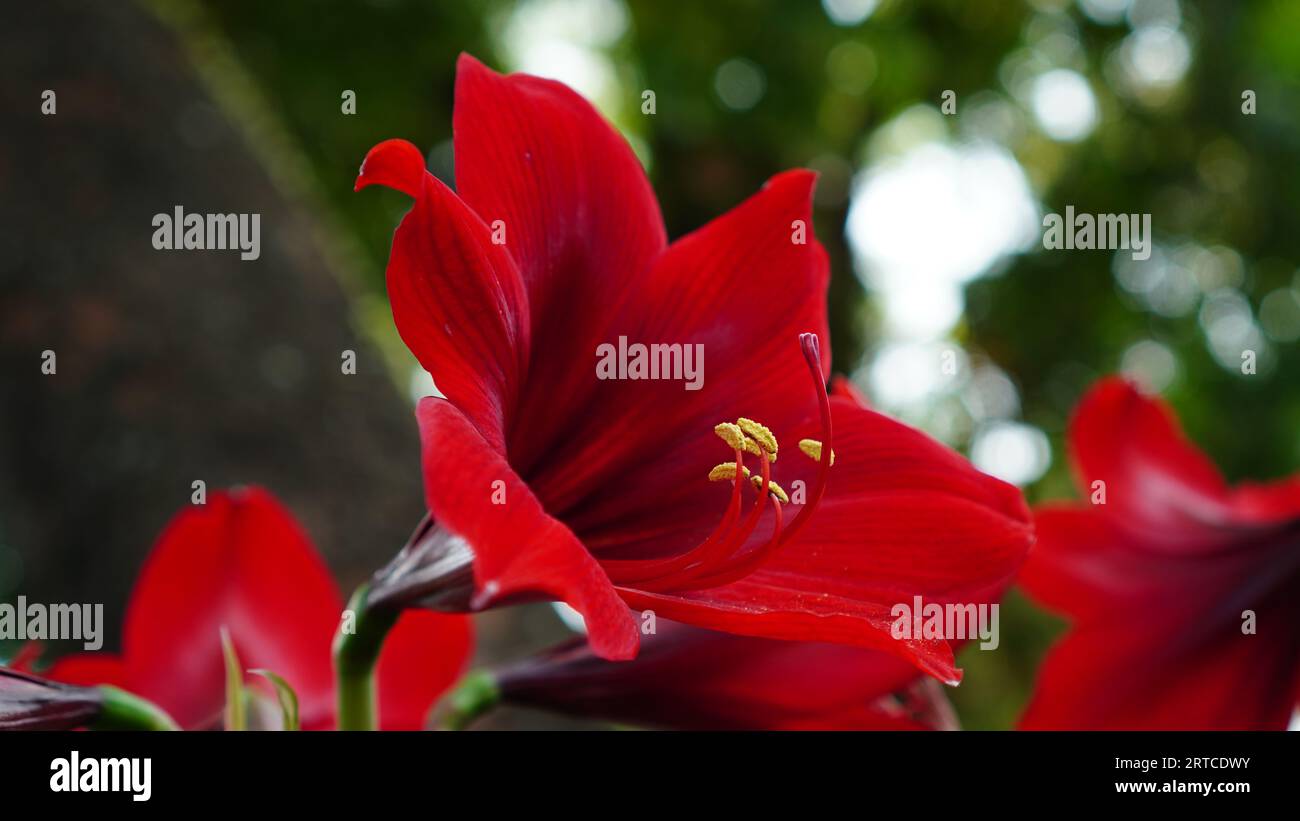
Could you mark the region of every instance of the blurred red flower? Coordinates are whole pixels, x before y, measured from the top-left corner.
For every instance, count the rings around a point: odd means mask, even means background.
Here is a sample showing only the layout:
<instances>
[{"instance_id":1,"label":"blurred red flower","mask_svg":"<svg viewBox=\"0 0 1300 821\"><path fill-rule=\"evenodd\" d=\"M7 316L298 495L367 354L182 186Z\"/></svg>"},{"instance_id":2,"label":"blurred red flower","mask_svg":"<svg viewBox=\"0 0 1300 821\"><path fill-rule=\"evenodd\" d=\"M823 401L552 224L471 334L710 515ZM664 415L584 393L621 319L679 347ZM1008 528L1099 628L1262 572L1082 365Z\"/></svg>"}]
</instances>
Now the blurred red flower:
<instances>
[{"instance_id":1,"label":"blurred red flower","mask_svg":"<svg viewBox=\"0 0 1300 821\"><path fill-rule=\"evenodd\" d=\"M225 677L220 631L225 626L245 669L264 668L282 676L297 692L303 729L327 729L333 727L334 695L331 646L345 604L328 570L293 517L267 492L257 487L210 493L205 504L189 507L176 515L160 536L133 589L124 624L122 654L82 653L61 658L45 673L50 679L77 684L111 684L150 700L166 710L186 730L218 727L225 699ZM460 675L470 651L470 629L467 617L417 612L404 614L384 645L376 673L381 729L419 729L436 698Z\"/></svg>"},{"instance_id":2,"label":"blurred red flower","mask_svg":"<svg viewBox=\"0 0 1300 821\"><path fill-rule=\"evenodd\" d=\"M757 195L700 229L668 245L656 198L629 144L584 100L561 83L525 75L500 76L466 55L458 65L454 124L457 193L426 171L423 153L403 140L381 142L365 157L356 188L382 183L416 199L395 234L386 280L397 329L444 397L424 399L418 409L427 504L444 552L422 559L415 544L375 578L374 601L472 609L531 599L562 599L584 615L595 654L625 660L637 654L638 625L628 606L693 625L744 635L849 644L894 653L947 682L960 679L946 640L896 641L889 636L891 606L918 593L939 600L978 600L1015 574L1031 539L1030 517L1018 490L977 471L959 456L916 431L841 396L828 399L827 256L811 231L812 172L792 171L774 176ZM836 466L794 453L773 466L750 438L749 467L805 497L791 518L765 482L750 507L739 479L729 488L705 483L716 463L746 456L715 438L715 426L743 418L761 423L783 442L815 439L836 452ZM686 390L682 380L598 379L599 348L622 337L633 343L702 345L709 365L699 390ZM452 603L439 587L408 582L455 550L473 557L472 594Z\"/></svg>"},{"instance_id":3,"label":"blurred red flower","mask_svg":"<svg viewBox=\"0 0 1300 821\"><path fill-rule=\"evenodd\" d=\"M580 640L491 671L503 703L551 710L577 716L674 729L894 730L957 729L956 719L938 681L919 675L915 667L888 654L848 646L752 638L659 621L656 634L644 636L637 659L620 664L600 659Z\"/></svg>"},{"instance_id":4,"label":"blurred red flower","mask_svg":"<svg viewBox=\"0 0 1300 821\"><path fill-rule=\"evenodd\" d=\"M1227 485L1213 464L1186 439L1168 406L1113 377L1097 384L1077 407L1068 432L1070 456L1086 503L1052 503L1036 509L1038 539L1021 578L1030 595L1073 621L1069 631L1047 658L1021 725L1027 728L1285 729L1300 694L1300 476L1268 484Z\"/></svg>"}]
</instances>

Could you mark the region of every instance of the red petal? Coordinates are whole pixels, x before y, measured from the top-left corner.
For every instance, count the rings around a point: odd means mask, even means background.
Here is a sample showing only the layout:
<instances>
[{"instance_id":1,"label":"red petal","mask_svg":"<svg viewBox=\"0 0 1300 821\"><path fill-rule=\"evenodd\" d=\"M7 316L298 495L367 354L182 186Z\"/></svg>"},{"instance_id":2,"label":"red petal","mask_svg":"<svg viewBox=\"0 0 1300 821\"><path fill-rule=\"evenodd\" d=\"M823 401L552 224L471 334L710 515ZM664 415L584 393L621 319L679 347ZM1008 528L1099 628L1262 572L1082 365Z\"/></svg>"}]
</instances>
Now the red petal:
<instances>
[{"instance_id":1,"label":"red petal","mask_svg":"<svg viewBox=\"0 0 1300 821\"><path fill-rule=\"evenodd\" d=\"M549 447L596 387L588 364L597 345L603 341L611 315L665 247L666 235L655 197L642 168L626 141L580 96L559 82L523 75L500 76L466 54L458 62L454 120L456 177L459 194L489 224L501 219L507 233L507 244L525 282L531 310L533 358L529 384L518 415L523 427L511 441L512 462L525 469Z\"/></svg>"},{"instance_id":2,"label":"red petal","mask_svg":"<svg viewBox=\"0 0 1300 821\"><path fill-rule=\"evenodd\" d=\"M1141 595L1148 582L1142 575L1112 572L1111 562L1123 561L1125 556L1141 556L1132 539L1106 517L1074 504L1050 504L1035 509L1036 543L1031 550L1018 581L1038 602L1056 611L1071 613L1080 618L1106 614L1114 595Z\"/></svg>"},{"instance_id":3,"label":"red petal","mask_svg":"<svg viewBox=\"0 0 1300 821\"><path fill-rule=\"evenodd\" d=\"M427 398L420 403L417 413L421 430L426 498L431 513L441 526L465 539L475 552L474 569L478 606L531 598L554 598L570 604L585 617L593 650L606 659L628 659L637 653L637 627L627 607L620 599L602 568L566 526L546 513L529 488L456 407L441 399Z\"/></svg>"},{"instance_id":4,"label":"red petal","mask_svg":"<svg viewBox=\"0 0 1300 821\"><path fill-rule=\"evenodd\" d=\"M132 686L125 664L120 657L110 653L90 652L72 654L59 659L41 674L49 679L71 684L85 686L110 685L130 690Z\"/></svg>"},{"instance_id":5,"label":"red petal","mask_svg":"<svg viewBox=\"0 0 1300 821\"><path fill-rule=\"evenodd\" d=\"M1239 618L1214 629L1212 635L1184 641L1189 631L1202 633L1195 611L1171 618L1154 608L1125 611L1130 618L1079 626L1051 650L1040 669L1034 695L1020 723L1024 729L1285 729L1295 708L1300 687L1300 644L1293 628L1300 616L1295 600L1257 612L1259 635L1242 635Z\"/></svg>"},{"instance_id":6,"label":"red petal","mask_svg":"<svg viewBox=\"0 0 1300 821\"><path fill-rule=\"evenodd\" d=\"M36 673L35 666L39 661L44 651L44 643L39 640L27 640L17 649L4 665L15 671L32 674Z\"/></svg>"},{"instance_id":7,"label":"red petal","mask_svg":"<svg viewBox=\"0 0 1300 821\"><path fill-rule=\"evenodd\" d=\"M209 494L207 504L184 509L165 529L137 581L125 619L124 655L130 689L157 702L184 727L206 726L220 713L225 699L220 627L227 626L244 668L269 668L285 678L298 694L304 719L332 708L332 676L330 646L343 604L329 572L289 513L264 490L253 488Z\"/></svg>"},{"instance_id":8,"label":"red petal","mask_svg":"<svg viewBox=\"0 0 1300 821\"><path fill-rule=\"evenodd\" d=\"M358 191L373 184L378 184L398 190L414 198L419 196L424 183L424 177L427 172L424 159L418 148L409 142L401 139L389 139L378 144L369 152L364 160L353 190Z\"/></svg>"},{"instance_id":9,"label":"red petal","mask_svg":"<svg viewBox=\"0 0 1300 821\"><path fill-rule=\"evenodd\" d=\"M1245 521L1262 522L1279 522L1300 519L1300 474L1273 482L1261 483L1243 482L1233 488L1233 508Z\"/></svg>"},{"instance_id":10,"label":"red petal","mask_svg":"<svg viewBox=\"0 0 1300 821\"><path fill-rule=\"evenodd\" d=\"M417 149L402 140L390 140L376 146L365 159L357 188L378 182L416 196L416 202L395 233L386 277L395 323L402 338L445 396L462 408L493 446L504 451L504 423L516 400L529 359L528 305L519 273L504 246L492 243L492 230L446 186L427 172Z\"/></svg>"},{"instance_id":11,"label":"red petal","mask_svg":"<svg viewBox=\"0 0 1300 821\"><path fill-rule=\"evenodd\" d=\"M800 332L818 332L824 364L830 360L826 319L827 258L811 231L811 197L815 175L794 170L774 177L759 193L725 215L671 245L605 340L615 345L620 334L633 342L702 345L705 363L701 390L687 391L682 380L611 380L599 382L598 402L587 408L580 427L566 441L563 459L553 459L528 480L551 511L563 516L585 538L606 528L655 530L698 506L700 480L713 465L728 458L712 430L718 422L743 416L759 420L783 438L793 427L816 412L817 400L799 344ZM806 245L792 242L796 220L806 226ZM627 493L624 476L634 472L639 493Z\"/></svg>"},{"instance_id":12,"label":"red petal","mask_svg":"<svg viewBox=\"0 0 1300 821\"><path fill-rule=\"evenodd\" d=\"M412 610L405 612L385 640L376 670L380 724L383 730L423 730L429 712L438 699L461 675L468 661L471 648L470 621L467 617Z\"/></svg>"},{"instance_id":13,"label":"red petal","mask_svg":"<svg viewBox=\"0 0 1300 821\"><path fill-rule=\"evenodd\" d=\"M841 375L835 375L831 380L829 392L831 396L838 396L849 399L862 408L870 408L870 403L864 394L848 379Z\"/></svg>"},{"instance_id":14,"label":"red petal","mask_svg":"<svg viewBox=\"0 0 1300 821\"><path fill-rule=\"evenodd\" d=\"M1300 560L1285 529L1202 527L1199 534L1187 525L1160 539L1161 549L1151 549L1149 529L1135 529L1103 506L1051 505L1036 515L1038 538L1020 580L1036 600L1069 616L1077 624L1049 654L1023 722L1029 728L1285 728L1300 685L1300 636L1293 627L1300 619L1300 603L1293 591ZM1243 612L1254 610L1258 634L1242 634ZM1207 546L1192 552L1171 552L1162 546L1182 542Z\"/></svg>"},{"instance_id":15,"label":"red petal","mask_svg":"<svg viewBox=\"0 0 1300 821\"><path fill-rule=\"evenodd\" d=\"M1277 551L1268 545L1276 531L1210 527L1194 528L1186 526L1160 538L1160 544L1199 544L1205 549L1183 555L1161 549L1151 549L1148 531L1131 527L1128 522L1098 507L1058 503L1038 507L1035 517L1037 539L1018 581L1042 604L1080 619L1111 618L1122 603L1130 602L1135 609L1165 601L1180 609L1185 598L1218 589L1239 564L1254 564L1258 569L1259 582L1278 573L1266 559Z\"/></svg>"},{"instance_id":16,"label":"red petal","mask_svg":"<svg viewBox=\"0 0 1300 821\"><path fill-rule=\"evenodd\" d=\"M613 721L681 729L851 728L856 729L917 727L919 717L888 709L887 697L918 679L914 668L887 655L835 645L765 640L697 629L659 619L656 632L642 639L642 651L635 661L620 663L603 662L581 646L556 651L506 667L498 677L507 702Z\"/></svg>"},{"instance_id":17,"label":"red petal","mask_svg":"<svg viewBox=\"0 0 1300 821\"><path fill-rule=\"evenodd\" d=\"M1100 381L1081 401L1070 424L1069 439L1071 458L1079 478L1081 492L1090 500L1095 492L1094 482L1104 481L1106 504L1114 515L1127 517L1134 526L1148 529L1154 539L1209 521L1228 522L1233 516L1226 485L1214 465L1186 439L1170 409L1161 401L1144 396L1131 384L1116 377ZM1196 545L1181 544L1180 549L1192 548Z\"/></svg>"},{"instance_id":18,"label":"red petal","mask_svg":"<svg viewBox=\"0 0 1300 821\"><path fill-rule=\"evenodd\" d=\"M833 399L836 460L825 497L804 531L747 578L723 587L677 595L624 591L625 599L635 607L653 609L661 616L709 628L763 637L844 643L893 653L946 682L960 679L947 641L893 639L891 609L921 595L925 603L980 603L995 600L1019 567L1032 539L1028 512L1017 490L974 469L969 463L923 434L842 398ZM783 484L792 476L811 487L812 462L792 453ZM812 435L812 427L800 426L798 435Z\"/></svg>"}]
</instances>

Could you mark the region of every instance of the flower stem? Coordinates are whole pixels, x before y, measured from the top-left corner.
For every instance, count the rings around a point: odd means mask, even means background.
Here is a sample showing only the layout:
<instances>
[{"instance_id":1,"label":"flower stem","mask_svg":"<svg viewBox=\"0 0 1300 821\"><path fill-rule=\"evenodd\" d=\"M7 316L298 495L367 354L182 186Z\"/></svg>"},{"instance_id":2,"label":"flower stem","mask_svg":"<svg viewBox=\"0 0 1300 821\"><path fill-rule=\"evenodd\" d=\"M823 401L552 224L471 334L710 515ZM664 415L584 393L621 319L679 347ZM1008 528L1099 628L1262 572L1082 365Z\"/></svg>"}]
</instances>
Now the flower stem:
<instances>
[{"instance_id":1,"label":"flower stem","mask_svg":"<svg viewBox=\"0 0 1300 821\"><path fill-rule=\"evenodd\" d=\"M471 671L461 679L448 698L447 705L439 723L445 730L464 730L474 721L491 711L500 703L502 695L500 688L494 676L486 670Z\"/></svg>"},{"instance_id":2,"label":"flower stem","mask_svg":"<svg viewBox=\"0 0 1300 821\"><path fill-rule=\"evenodd\" d=\"M353 620L343 620L333 646L336 680L337 722L339 730L374 730L377 726L377 707L375 697L374 671L385 638L398 619L401 611L386 608L372 609L368 607L369 585L362 585L353 595L348 604L348 610L355 615Z\"/></svg>"},{"instance_id":3,"label":"flower stem","mask_svg":"<svg viewBox=\"0 0 1300 821\"><path fill-rule=\"evenodd\" d=\"M90 729L97 730L131 730L174 731L180 729L173 719L163 710L153 703L115 687L106 685L98 688L102 697L102 710L100 716Z\"/></svg>"}]
</instances>

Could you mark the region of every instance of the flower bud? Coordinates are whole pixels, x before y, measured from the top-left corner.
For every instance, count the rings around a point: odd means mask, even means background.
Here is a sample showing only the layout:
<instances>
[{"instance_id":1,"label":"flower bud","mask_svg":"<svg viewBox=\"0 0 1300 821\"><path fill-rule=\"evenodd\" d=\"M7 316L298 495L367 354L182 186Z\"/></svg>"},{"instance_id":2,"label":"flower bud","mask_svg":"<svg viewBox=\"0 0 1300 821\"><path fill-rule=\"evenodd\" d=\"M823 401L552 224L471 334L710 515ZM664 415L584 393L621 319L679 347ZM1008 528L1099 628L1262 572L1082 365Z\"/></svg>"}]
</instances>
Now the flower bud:
<instances>
[{"instance_id":1,"label":"flower bud","mask_svg":"<svg viewBox=\"0 0 1300 821\"><path fill-rule=\"evenodd\" d=\"M373 575L366 606L373 608L398 609L420 607L443 612L468 612L474 609L473 549L463 540L443 529L427 514L416 528L408 542L389 564Z\"/></svg>"},{"instance_id":2,"label":"flower bud","mask_svg":"<svg viewBox=\"0 0 1300 821\"><path fill-rule=\"evenodd\" d=\"M99 689L74 686L51 681L0 666L0 730L64 730L83 727L96 721L103 710L103 694Z\"/></svg>"}]
</instances>

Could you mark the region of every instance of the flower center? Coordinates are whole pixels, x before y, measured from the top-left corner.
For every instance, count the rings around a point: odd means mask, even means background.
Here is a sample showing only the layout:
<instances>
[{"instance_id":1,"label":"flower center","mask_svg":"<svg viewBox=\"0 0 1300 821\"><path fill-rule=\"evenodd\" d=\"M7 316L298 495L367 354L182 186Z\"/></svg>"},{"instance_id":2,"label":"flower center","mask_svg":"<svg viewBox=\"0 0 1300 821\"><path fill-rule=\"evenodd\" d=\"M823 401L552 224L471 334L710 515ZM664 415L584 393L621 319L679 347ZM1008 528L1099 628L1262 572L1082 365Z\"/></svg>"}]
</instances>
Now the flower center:
<instances>
[{"instance_id":1,"label":"flower center","mask_svg":"<svg viewBox=\"0 0 1300 821\"><path fill-rule=\"evenodd\" d=\"M831 444L831 413L820 360L818 337L807 332L800 336L801 350L814 382L820 414L822 440L804 439L799 442L799 450L820 465L806 505L783 530L783 505L791 502L787 493L772 478L772 466L777 460L779 444L773 432L757 421L745 418L716 425L715 432L733 450L734 460L716 465L708 474L709 481L732 481L733 489L729 504L714 531L703 542L680 554L660 559L601 561L614 584L651 592L682 592L717 587L737 581L749 574L803 529L824 495L830 466L835 462ZM759 546L745 548L769 502L773 512L773 529L769 538ZM743 487L752 484L758 498L743 516ZM746 454L759 458L757 471L752 473L745 463Z\"/></svg>"}]
</instances>

